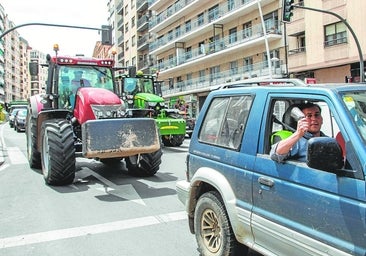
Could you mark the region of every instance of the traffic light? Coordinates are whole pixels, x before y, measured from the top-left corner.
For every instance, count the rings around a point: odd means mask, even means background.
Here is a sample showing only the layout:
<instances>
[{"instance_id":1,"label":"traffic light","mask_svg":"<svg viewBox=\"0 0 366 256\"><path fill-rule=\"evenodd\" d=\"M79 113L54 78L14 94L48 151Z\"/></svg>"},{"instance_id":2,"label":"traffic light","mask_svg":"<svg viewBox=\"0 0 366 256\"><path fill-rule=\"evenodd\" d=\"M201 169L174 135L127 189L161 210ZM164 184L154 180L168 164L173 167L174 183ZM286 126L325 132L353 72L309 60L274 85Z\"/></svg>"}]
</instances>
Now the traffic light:
<instances>
[{"instance_id":1,"label":"traffic light","mask_svg":"<svg viewBox=\"0 0 366 256\"><path fill-rule=\"evenodd\" d=\"M293 7L294 1L295 0L283 0L283 3L282 8L283 6L282 15L282 21L286 22L290 22L292 15L293 17L293 13L294 5Z\"/></svg>"},{"instance_id":2,"label":"traffic light","mask_svg":"<svg viewBox=\"0 0 366 256\"><path fill-rule=\"evenodd\" d=\"M101 41L103 45L112 45L112 28L111 26L103 25L102 24Z\"/></svg>"}]
</instances>

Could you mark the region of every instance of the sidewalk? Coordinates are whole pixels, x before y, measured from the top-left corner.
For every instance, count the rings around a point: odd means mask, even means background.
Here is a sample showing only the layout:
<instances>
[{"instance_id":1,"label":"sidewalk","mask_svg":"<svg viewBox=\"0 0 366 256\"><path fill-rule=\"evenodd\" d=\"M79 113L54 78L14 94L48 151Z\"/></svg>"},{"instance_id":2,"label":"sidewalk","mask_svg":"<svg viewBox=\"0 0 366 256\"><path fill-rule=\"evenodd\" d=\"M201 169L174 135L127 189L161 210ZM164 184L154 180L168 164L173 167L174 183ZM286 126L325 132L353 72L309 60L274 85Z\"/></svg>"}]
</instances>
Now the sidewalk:
<instances>
[{"instance_id":1,"label":"sidewalk","mask_svg":"<svg viewBox=\"0 0 366 256\"><path fill-rule=\"evenodd\" d=\"M0 166L5 162L4 155L3 140L4 140L3 135L3 126L8 122L4 121L0 121L1 132L0 135Z\"/></svg>"}]
</instances>

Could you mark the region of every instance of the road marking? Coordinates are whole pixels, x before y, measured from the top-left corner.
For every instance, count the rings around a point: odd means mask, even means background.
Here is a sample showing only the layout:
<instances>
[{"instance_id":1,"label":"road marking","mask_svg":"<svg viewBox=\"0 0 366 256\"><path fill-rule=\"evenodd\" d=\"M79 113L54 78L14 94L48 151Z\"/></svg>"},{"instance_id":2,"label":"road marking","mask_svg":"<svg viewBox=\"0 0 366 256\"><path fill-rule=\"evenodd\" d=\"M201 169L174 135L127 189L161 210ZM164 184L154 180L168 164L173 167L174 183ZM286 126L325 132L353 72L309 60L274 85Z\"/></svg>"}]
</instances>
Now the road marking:
<instances>
[{"instance_id":1,"label":"road marking","mask_svg":"<svg viewBox=\"0 0 366 256\"><path fill-rule=\"evenodd\" d=\"M8 147L6 148L8 156L12 164L24 164L29 162L21 150L17 147Z\"/></svg>"},{"instance_id":2,"label":"road marking","mask_svg":"<svg viewBox=\"0 0 366 256\"><path fill-rule=\"evenodd\" d=\"M154 225L176 221L183 220L187 218L186 212L180 211L181 212L176 212L158 215L125 220L106 223L72 228L49 231L10 237L0 239L0 249L3 249L13 247L22 246L39 243L84 236L103 233L123 230L141 227Z\"/></svg>"},{"instance_id":3,"label":"road marking","mask_svg":"<svg viewBox=\"0 0 366 256\"><path fill-rule=\"evenodd\" d=\"M90 168L84 167L77 174L81 179L85 179L86 177L91 175L95 177L97 179L105 185L102 187L100 186L96 188L97 190L105 192L105 193L113 195L136 203L142 205L146 205L137 192L131 184L121 185L117 185L104 177L93 171Z\"/></svg>"},{"instance_id":4,"label":"road marking","mask_svg":"<svg viewBox=\"0 0 366 256\"><path fill-rule=\"evenodd\" d=\"M2 171L6 169L6 168L10 166L9 164L2 164L0 168L0 171Z\"/></svg>"}]
</instances>

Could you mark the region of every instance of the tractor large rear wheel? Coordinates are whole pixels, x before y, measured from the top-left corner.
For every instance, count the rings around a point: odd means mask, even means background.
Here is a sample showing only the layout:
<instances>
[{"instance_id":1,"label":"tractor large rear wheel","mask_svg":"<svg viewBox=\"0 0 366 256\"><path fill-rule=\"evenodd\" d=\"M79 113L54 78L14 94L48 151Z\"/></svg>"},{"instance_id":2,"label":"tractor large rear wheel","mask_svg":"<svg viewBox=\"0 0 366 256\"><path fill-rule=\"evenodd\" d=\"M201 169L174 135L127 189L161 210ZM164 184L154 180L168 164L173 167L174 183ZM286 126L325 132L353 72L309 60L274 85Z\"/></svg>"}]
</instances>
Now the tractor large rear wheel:
<instances>
[{"instance_id":1,"label":"tractor large rear wheel","mask_svg":"<svg viewBox=\"0 0 366 256\"><path fill-rule=\"evenodd\" d=\"M27 151L27 156L29 164L31 168L41 169L41 157L40 153L37 149L37 135L36 118L32 117L32 116L29 112L27 116L26 127L26 131Z\"/></svg>"},{"instance_id":2,"label":"tractor large rear wheel","mask_svg":"<svg viewBox=\"0 0 366 256\"><path fill-rule=\"evenodd\" d=\"M128 157L125 158L127 168L129 173L134 176L145 177L147 177L155 175L159 169L161 163L162 151L160 148L159 150L152 153L146 154L141 154Z\"/></svg>"},{"instance_id":3,"label":"tractor large rear wheel","mask_svg":"<svg viewBox=\"0 0 366 256\"><path fill-rule=\"evenodd\" d=\"M41 133L42 139L41 154L42 170L45 181L48 185L67 185L72 183L75 177L76 165L73 131L71 125L65 120L50 120L43 123Z\"/></svg>"}]
</instances>

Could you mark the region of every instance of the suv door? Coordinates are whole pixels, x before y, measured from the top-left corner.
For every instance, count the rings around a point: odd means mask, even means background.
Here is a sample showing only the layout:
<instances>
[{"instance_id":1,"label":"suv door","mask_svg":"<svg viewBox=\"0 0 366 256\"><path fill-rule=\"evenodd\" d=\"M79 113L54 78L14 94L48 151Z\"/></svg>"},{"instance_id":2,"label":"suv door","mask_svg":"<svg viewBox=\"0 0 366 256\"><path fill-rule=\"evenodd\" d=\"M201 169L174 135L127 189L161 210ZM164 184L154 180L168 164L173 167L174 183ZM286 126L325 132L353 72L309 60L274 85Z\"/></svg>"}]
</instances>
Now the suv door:
<instances>
[{"instance_id":1,"label":"suv door","mask_svg":"<svg viewBox=\"0 0 366 256\"><path fill-rule=\"evenodd\" d=\"M354 177L342 177L330 172L326 172L308 167L306 163L293 160L282 163L278 163L271 160L265 145L267 141L263 139L254 169L253 178L253 204L252 227L256 243L273 253L280 255L338 255L365 255L366 249L365 241L366 237L365 211L366 205L365 180ZM314 102L320 100L327 103L342 133L347 141L347 134L334 107L328 99L321 96L313 95L306 98ZM273 95L266 103L267 117L272 115L274 99L287 100L291 97L284 95ZM261 138L267 138L271 127L269 118L267 122L262 123ZM362 173L357 177L364 177L362 169L354 170ZM331 114L329 120L324 123L332 120ZM302 98L299 94L298 99Z\"/></svg>"}]
</instances>

